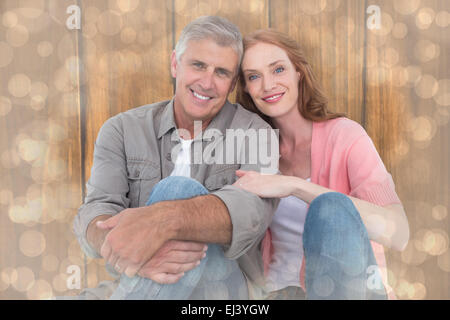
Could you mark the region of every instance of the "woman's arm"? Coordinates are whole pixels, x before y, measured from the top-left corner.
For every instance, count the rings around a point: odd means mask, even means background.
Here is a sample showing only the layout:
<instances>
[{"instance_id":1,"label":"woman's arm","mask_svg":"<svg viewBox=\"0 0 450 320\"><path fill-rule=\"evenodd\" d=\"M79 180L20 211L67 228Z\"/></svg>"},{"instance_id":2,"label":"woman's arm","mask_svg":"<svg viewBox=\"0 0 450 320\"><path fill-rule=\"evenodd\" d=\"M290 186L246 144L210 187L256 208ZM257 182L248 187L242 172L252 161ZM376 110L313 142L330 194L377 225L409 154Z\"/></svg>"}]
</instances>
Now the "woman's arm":
<instances>
[{"instance_id":1,"label":"woman's arm","mask_svg":"<svg viewBox=\"0 0 450 320\"><path fill-rule=\"evenodd\" d=\"M357 209L367 230L370 239L390 248L401 251L405 248L409 238L409 227L405 212L401 204L395 204L382 207L360 199L349 196ZM236 175L241 178L234 182L236 186L259 195L261 197L284 197L292 195L308 203L310 203L318 196L324 193L335 191L293 176L273 175L265 175L255 172L246 172L237 170Z\"/></svg>"},{"instance_id":2,"label":"woman's arm","mask_svg":"<svg viewBox=\"0 0 450 320\"><path fill-rule=\"evenodd\" d=\"M354 197L348 196L352 201L359 213L368 233L370 239L390 248L401 251L405 249L409 239L409 228L407 218L403 206L399 204L388 205L383 207ZM293 176L284 176L284 183L289 186L290 194L308 203L310 203L318 196L324 193L335 191Z\"/></svg>"}]
</instances>

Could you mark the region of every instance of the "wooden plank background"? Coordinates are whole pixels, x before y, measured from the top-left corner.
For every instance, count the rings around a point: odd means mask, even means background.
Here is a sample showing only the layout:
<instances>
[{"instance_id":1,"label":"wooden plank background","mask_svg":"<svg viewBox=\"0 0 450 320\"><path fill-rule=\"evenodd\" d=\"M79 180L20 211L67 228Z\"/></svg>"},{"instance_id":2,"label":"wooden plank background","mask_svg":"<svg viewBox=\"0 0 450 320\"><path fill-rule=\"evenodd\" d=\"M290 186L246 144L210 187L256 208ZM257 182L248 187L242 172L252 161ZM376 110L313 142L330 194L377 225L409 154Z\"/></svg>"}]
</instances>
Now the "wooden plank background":
<instances>
[{"instance_id":1,"label":"wooden plank background","mask_svg":"<svg viewBox=\"0 0 450 320\"><path fill-rule=\"evenodd\" d=\"M405 206L411 229L411 238L405 252L387 251L389 282L400 299L449 299L449 175L449 47L450 3L446 0L321 0L317 1L289 0L166 0L77 0L4 0L0 5L0 299L45 299L57 295L76 295L79 289L67 286L69 265L80 270L81 287L93 287L109 277L101 260L85 258L71 230L72 221L83 198L92 163L93 144L100 127L106 119L120 112L145 104L171 98L174 90L169 68L170 54L183 27L200 15L221 15L236 23L244 34L260 28L271 27L286 32L298 40L328 95L331 109L346 114L366 128L395 182L397 191ZM81 30L71 30L66 27L67 8L74 4L81 8ZM381 9L380 29L369 30L365 25L372 15L366 11L371 4Z\"/></svg>"}]
</instances>

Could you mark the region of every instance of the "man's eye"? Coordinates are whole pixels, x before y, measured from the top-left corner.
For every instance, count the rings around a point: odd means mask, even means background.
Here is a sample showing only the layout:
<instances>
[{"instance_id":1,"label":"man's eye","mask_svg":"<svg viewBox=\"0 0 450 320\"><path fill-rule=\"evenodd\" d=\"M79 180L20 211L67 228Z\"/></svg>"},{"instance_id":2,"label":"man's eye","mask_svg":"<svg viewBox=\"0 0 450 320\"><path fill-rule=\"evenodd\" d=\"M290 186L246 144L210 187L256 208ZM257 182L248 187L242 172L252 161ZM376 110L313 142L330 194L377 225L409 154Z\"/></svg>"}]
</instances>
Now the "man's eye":
<instances>
[{"instance_id":1,"label":"man's eye","mask_svg":"<svg viewBox=\"0 0 450 320\"><path fill-rule=\"evenodd\" d=\"M275 70L276 73L279 73L284 71L284 67L277 67Z\"/></svg>"},{"instance_id":2,"label":"man's eye","mask_svg":"<svg viewBox=\"0 0 450 320\"><path fill-rule=\"evenodd\" d=\"M193 64L194 67L199 68L199 69L204 67L205 66L201 63L195 62Z\"/></svg>"},{"instance_id":3,"label":"man's eye","mask_svg":"<svg viewBox=\"0 0 450 320\"><path fill-rule=\"evenodd\" d=\"M228 76L228 72L224 70L217 70L216 73L220 76Z\"/></svg>"}]
</instances>

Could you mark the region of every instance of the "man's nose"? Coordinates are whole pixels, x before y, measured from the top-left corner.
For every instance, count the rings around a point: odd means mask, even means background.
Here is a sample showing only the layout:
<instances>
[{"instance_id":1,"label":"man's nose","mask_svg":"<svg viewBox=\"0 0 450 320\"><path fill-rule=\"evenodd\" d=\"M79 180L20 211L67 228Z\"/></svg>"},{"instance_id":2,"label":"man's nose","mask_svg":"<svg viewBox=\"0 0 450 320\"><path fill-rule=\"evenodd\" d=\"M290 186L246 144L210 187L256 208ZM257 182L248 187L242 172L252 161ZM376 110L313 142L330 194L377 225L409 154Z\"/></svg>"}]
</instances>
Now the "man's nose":
<instances>
[{"instance_id":1,"label":"man's nose","mask_svg":"<svg viewBox=\"0 0 450 320\"><path fill-rule=\"evenodd\" d=\"M202 89L207 90L212 89L214 84L214 72L209 70L208 70L203 73L199 82L200 86L201 84Z\"/></svg>"}]
</instances>

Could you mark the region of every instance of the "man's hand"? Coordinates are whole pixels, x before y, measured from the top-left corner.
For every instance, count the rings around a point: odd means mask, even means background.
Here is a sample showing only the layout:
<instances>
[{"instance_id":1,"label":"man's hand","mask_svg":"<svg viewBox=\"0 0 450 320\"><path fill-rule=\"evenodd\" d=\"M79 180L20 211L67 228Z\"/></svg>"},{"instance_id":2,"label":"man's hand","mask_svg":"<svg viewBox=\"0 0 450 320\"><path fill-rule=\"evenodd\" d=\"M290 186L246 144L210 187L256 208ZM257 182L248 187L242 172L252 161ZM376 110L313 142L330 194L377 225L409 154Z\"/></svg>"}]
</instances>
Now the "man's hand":
<instances>
[{"instance_id":1,"label":"man's hand","mask_svg":"<svg viewBox=\"0 0 450 320\"><path fill-rule=\"evenodd\" d=\"M139 276L147 278L162 284L170 284L178 282L184 275L184 273L196 267L200 264L200 260L206 256L207 245L198 242L184 241L170 240L163 245L147 263L145 263L138 273Z\"/></svg>"},{"instance_id":2,"label":"man's hand","mask_svg":"<svg viewBox=\"0 0 450 320\"><path fill-rule=\"evenodd\" d=\"M162 246L165 242L174 237L175 232L171 226L171 219L168 219L164 207L158 204L155 204L147 207L128 209L124 210L118 214L104 221L97 221L97 227L109 231L106 236L100 251L101 256L120 273L124 273L129 277L133 277L153 256Z\"/></svg>"}]
</instances>

